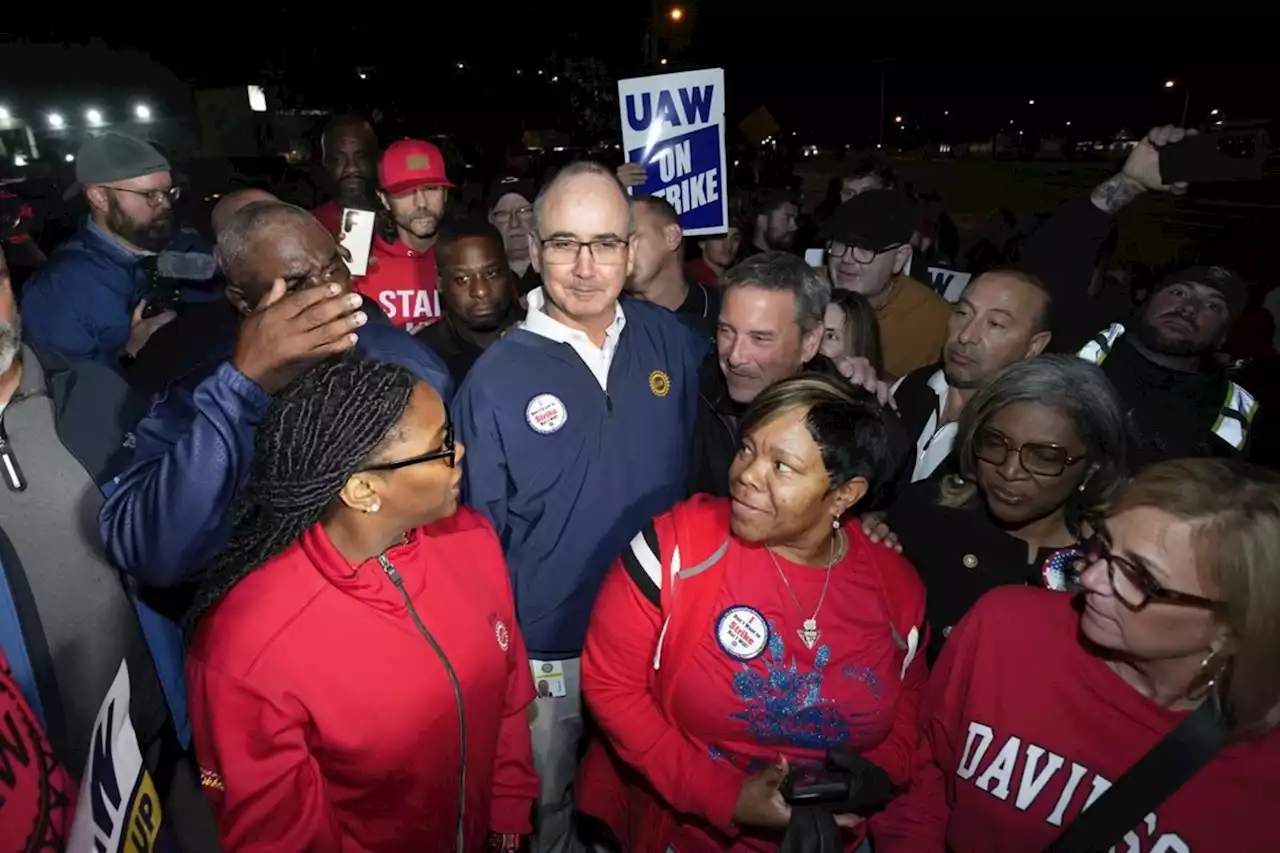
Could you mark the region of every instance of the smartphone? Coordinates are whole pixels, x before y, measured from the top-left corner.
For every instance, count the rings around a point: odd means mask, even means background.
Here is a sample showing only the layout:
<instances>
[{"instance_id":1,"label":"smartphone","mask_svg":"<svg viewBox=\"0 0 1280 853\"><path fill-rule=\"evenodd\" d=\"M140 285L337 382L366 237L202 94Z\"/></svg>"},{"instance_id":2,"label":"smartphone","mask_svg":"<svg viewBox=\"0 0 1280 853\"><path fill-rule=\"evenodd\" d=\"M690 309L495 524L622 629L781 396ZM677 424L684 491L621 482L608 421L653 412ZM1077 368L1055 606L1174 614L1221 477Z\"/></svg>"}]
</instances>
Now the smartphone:
<instances>
[{"instance_id":1,"label":"smartphone","mask_svg":"<svg viewBox=\"0 0 1280 853\"><path fill-rule=\"evenodd\" d=\"M815 268L823 266L825 259L825 250L821 248L812 248L805 251L804 258L805 262L810 266Z\"/></svg>"},{"instance_id":2,"label":"smartphone","mask_svg":"<svg viewBox=\"0 0 1280 853\"><path fill-rule=\"evenodd\" d=\"M1264 131L1209 133L1186 137L1182 140L1159 149L1159 163L1161 178L1166 183L1184 182L1191 183L1207 183L1229 181L1254 181L1262 179L1264 165L1268 153L1267 138Z\"/></svg>"},{"instance_id":3,"label":"smartphone","mask_svg":"<svg viewBox=\"0 0 1280 853\"><path fill-rule=\"evenodd\" d=\"M821 769L792 771L784 780L780 790L785 801L792 805L818 805L841 804L848 802L850 798L853 775L850 771L837 767L829 766Z\"/></svg>"},{"instance_id":4,"label":"smartphone","mask_svg":"<svg viewBox=\"0 0 1280 853\"><path fill-rule=\"evenodd\" d=\"M376 215L373 211L349 208L344 208L342 215L339 236L339 242L349 254L346 263L353 276L364 276L367 272L374 231Z\"/></svg>"}]
</instances>

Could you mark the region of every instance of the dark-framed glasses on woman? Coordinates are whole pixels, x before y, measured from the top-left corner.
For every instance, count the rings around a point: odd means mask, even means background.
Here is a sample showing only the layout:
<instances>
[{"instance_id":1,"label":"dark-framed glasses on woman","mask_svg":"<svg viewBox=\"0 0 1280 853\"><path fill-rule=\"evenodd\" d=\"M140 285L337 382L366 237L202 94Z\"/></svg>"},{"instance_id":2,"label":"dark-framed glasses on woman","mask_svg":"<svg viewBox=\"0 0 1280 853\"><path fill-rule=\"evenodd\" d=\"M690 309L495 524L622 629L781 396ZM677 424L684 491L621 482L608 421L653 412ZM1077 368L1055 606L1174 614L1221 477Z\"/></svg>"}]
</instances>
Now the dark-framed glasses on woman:
<instances>
[{"instance_id":1,"label":"dark-framed glasses on woman","mask_svg":"<svg viewBox=\"0 0 1280 853\"><path fill-rule=\"evenodd\" d=\"M1030 442L1017 447L1003 434L989 427L979 431L974 440L975 454L979 460L995 466L1004 465L1010 453L1016 453L1024 470L1033 475L1052 477L1061 476L1067 468L1075 465L1084 460L1086 456L1071 456L1065 448L1054 444Z\"/></svg>"},{"instance_id":2,"label":"dark-framed glasses on woman","mask_svg":"<svg viewBox=\"0 0 1280 853\"><path fill-rule=\"evenodd\" d=\"M456 466L456 453L453 424L446 411L445 436L441 447L416 456L404 459L367 465L363 470L370 471L391 471L419 464L440 460L445 460L450 469Z\"/></svg>"},{"instance_id":3,"label":"dark-framed glasses on woman","mask_svg":"<svg viewBox=\"0 0 1280 853\"><path fill-rule=\"evenodd\" d=\"M1131 610L1137 611L1154 602L1179 606L1191 607L1219 612L1226 606L1223 602L1201 596L1165 588L1152 574L1149 570L1134 561L1114 554L1108 542L1101 535L1095 535L1082 543L1074 568L1077 578L1090 566L1098 562L1105 562L1108 580L1116 597Z\"/></svg>"}]
</instances>

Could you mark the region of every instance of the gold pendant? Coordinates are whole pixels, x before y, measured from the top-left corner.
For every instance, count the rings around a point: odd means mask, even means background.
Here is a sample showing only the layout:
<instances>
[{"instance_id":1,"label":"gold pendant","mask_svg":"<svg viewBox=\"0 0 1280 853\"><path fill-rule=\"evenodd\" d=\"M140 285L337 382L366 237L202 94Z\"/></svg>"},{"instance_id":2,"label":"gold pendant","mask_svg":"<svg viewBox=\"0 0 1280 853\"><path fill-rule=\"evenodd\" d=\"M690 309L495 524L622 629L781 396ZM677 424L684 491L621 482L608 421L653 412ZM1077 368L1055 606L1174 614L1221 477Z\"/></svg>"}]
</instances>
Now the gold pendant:
<instances>
[{"instance_id":1,"label":"gold pendant","mask_svg":"<svg viewBox=\"0 0 1280 853\"><path fill-rule=\"evenodd\" d=\"M807 649L812 650L817 643L821 635L815 619L811 618L805 620L802 628L797 630L797 634Z\"/></svg>"}]
</instances>

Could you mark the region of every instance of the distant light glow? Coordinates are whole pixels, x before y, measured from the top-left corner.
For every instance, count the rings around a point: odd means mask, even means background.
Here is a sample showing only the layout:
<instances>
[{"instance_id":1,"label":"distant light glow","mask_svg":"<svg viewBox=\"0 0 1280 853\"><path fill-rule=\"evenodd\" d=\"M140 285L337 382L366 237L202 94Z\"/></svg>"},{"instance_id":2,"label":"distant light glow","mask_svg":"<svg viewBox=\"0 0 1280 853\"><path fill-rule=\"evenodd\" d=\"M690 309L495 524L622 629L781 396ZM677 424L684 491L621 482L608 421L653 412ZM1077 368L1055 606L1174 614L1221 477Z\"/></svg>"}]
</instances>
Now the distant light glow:
<instances>
[{"instance_id":1,"label":"distant light glow","mask_svg":"<svg viewBox=\"0 0 1280 853\"><path fill-rule=\"evenodd\" d=\"M247 90L250 109L255 112L267 112L267 105L265 92L262 86L254 85L248 85Z\"/></svg>"},{"instance_id":2,"label":"distant light glow","mask_svg":"<svg viewBox=\"0 0 1280 853\"><path fill-rule=\"evenodd\" d=\"M25 167L27 164L27 159L24 155L20 154L16 154L13 158L13 163L15 167Z\"/></svg>"},{"instance_id":3,"label":"distant light glow","mask_svg":"<svg viewBox=\"0 0 1280 853\"><path fill-rule=\"evenodd\" d=\"M70 163L75 161L75 154L69 153L64 156L66 162Z\"/></svg>"},{"instance_id":4,"label":"distant light glow","mask_svg":"<svg viewBox=\"0 0 1280 853\"><path fill-rule=\"evenodd\" d=\"M684 19L685 15L684 9L678 6L677 6L670 9L668 13L669 19L674 22L679 22Z\"/></svg>"},{"instance_id":5,"label":"distant light glow","mask_svg":"<svg viewBox=\"0 0 1280 853\"><path fill-rule=\"evenodd\" d=\"M1211 109L1209 114L1212 116L1216 116L1220 114L1220 110L1216 108ZM0 120L6 116L0 115Z\"/></svg>"},{"instance_id":6,"label":"distant light glow","mask_svg":"<svg viewBox=\"0 0 1280 853\"><path fill-rule=\"evenodd\" d=\"M152 112L150 107L145 104L137 104L134 108L134 114L136 119L140 121L150 121L152 117Z\"/></svg>"},{"instance_id":7,"label":"distant light glow","mask_svg":"<svg viewBox=\"0 0 1280 853\"><path fill-rule=\"evenodd\" d=\"M660 65L664 66L668 64L668 60L666 58L662 58L660 61Z\"/></svg>"},{"instance_id":8,"label":"distant light glow","mask_svg":"<svg viewBox=\"0 0 1280 853\"><path fill-rule=\"evenodd\" d=\"M1176 85L1176 81L1169 79L1164 82L1164 88L1168 89L1172 89Z\"/></svg>"},{"instance_id":9,"label":"distant light glow","mask_svg":"<svg viewBox=\"0 0 1280 853\"><path fill-rule=\"evenodd\" d=\"M368 80L368 73L362 71L357 73L358 78L362 80Z\"/></svg>"},{"instance_id":10,"label":"distant light glow","mask_svg":"<svg viewBox=\"0 0 1280 853\"><path fill-rule=\"evenodd\" d=\"M0 122L8 122L11 118L11 114L8 109L4 107L0 107Z\"/></svg>"},{"instance_id":11,"label":"distant light glow","mask_svg":"<svg viewBox=\"0 0 1280 853\"><path fill-rule=\"evenodd\" d=\"M551 77L551 82L558 82L560 78L559 78L558 74Z\"/></svg>"},{"instance_id":12,"label":"distant light glow","mask_svg":"<svg viewBox=\"0 0 1280 853\"><path fill-rule=\"evenodd\" d=\"M465 63L461 62L457 62L455 67L459 70L464 70L465 68Z\"/></svg>"},{"instance_id":13,"label":"distant light glow","mask_svg":"<svg viewBox=\"0 0 1280 853\"><path fill-rule=\"evenodd\" d=\"M944 116L950 116L950 114L949 110L944 110Z\"/></svg>"},{"instance_id":14,"label":"distant light glow","mask_svg":"<svg viewBox=\"0 0 1280 853\"><path fill-rule=\"evenodd\" d=\"M47 120L50 127L54 129L61 129L65 127L65 118L60 114L55 112L48 115Z\"/></svg>"},{"instance_id":15,"label":"distant light glow","mask_svg":"<svg viewBox=\"0 0 1280 853\"><path fill-rule=\"evenodd\" d=\"M899 124L903 123L904 120L902 116L898 115L900 116L895 116L894 121Z\"/></svg>"},{"instance_id":16,"label":"distant light glow","mask_svg":"<svg viewBox=\"0 0 1280 853\"><path fill-rule=\"evenodd\" d=\"M1033 98L1028 100L1028 105L1030 106L1034 106L1036 102Z\"/></svg>"},{"instance_id":17,"label":"distant light glow","mask_svg":"<svg viewBox=\"0 0 1280 853\"><path fill-rule=\"evenodd\" d=\"M99 110L90 108L86 111L85 116L87 123L92 127L98 127L102 125L104 121L103 115Z\"/></svg>"},{"instance_id":18,"label":"distant light glow","mask_svg":"<svg viewBox=\"0 0 1280 853\"><path fill-rule=\"evenodd\" d=\"M1069 127L1072 125L1072 122L1068 120L1065 123L1066 126Z\"/></svg>"}]
</instances>

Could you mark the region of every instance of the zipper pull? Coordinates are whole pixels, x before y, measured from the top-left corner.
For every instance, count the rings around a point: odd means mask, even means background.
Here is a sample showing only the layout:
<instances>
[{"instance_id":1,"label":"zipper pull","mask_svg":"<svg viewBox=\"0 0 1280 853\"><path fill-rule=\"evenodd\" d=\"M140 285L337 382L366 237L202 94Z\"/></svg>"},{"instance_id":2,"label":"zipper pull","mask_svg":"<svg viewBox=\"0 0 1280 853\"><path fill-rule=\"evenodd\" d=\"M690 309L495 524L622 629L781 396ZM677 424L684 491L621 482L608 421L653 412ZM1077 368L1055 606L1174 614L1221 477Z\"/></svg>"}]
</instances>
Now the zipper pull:
<instances>
[{"instance_id":1,"label":"zipper pull","mask_svg":"<svg viewBox=\"0 0 1280 853\"><path fill-rule=\"evenodd\" d=\"M378 556L378 563L393 583L399 588L402 584L402 579L397 570L384 553Z\"/></svg>"}]
</instances>

